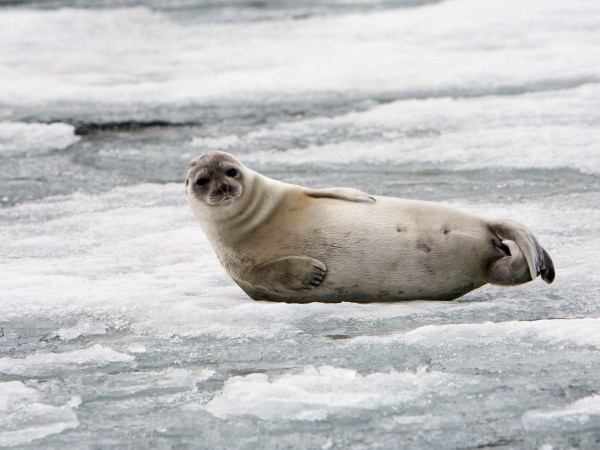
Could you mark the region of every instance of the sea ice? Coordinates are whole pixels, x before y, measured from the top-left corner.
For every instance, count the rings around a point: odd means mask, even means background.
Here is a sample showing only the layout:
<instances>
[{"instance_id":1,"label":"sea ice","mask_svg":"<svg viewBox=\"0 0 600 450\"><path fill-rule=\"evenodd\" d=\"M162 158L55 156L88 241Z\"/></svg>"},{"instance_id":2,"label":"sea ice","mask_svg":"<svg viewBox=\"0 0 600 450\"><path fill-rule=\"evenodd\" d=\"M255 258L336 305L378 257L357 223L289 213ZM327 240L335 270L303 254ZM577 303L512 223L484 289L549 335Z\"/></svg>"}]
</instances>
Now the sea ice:
<instances>
[{"instance_id":1,"label":"sea ice","mask_svg":"<svg viewBox=\"0 0 600 450\"><path fill-rule=\"evenodd\" d=\"M49 435L59 433L67 429L74 428L80 424L76 414L73 410L78 407L81 400L75 397L65 405L57 406L40 402L39 393L33 388L26 386L22 381L0 382L0 447L10 447L27 443Z\"/></svg>"}]
</instances>

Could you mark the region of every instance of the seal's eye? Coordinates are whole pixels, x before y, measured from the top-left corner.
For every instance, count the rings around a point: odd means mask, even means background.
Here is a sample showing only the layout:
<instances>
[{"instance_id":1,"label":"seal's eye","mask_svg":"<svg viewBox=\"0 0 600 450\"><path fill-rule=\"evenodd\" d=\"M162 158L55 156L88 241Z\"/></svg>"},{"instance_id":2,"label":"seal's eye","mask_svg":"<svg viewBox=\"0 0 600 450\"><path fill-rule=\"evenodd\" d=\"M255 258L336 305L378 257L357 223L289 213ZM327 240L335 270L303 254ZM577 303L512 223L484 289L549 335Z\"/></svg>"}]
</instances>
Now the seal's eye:
<instances>
[{"instance_id":1,"label":"seal's eye","mask_svg":"<svg viewBox=\"0 0 600 450\"><path fill-rule=\"evenodd\" d=\"M234 168L231 168L226 171L226 175L230 177L233 177L237 176L238 172L238 170Z\"/></svg>"},{"instance_id":2,"label":"seal's eye","mask_svg":"<svg viewBox=\"0 0 600 450\"><path fill-rule=\"evenodd\" d=\"M204 185L208 184L209 180L209 178L201 177L196 181L196 185L200 186L204 186Z\"/></svg>"}]
</instances>

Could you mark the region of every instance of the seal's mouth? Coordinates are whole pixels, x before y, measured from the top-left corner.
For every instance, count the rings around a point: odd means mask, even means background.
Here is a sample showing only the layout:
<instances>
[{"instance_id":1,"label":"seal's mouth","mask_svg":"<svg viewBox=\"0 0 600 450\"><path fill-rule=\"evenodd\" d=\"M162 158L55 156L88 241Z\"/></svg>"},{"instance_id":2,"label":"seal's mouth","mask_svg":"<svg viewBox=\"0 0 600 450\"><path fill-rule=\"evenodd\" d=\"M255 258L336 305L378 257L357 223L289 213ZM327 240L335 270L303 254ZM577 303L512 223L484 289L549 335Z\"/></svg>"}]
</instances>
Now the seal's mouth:
<instances>
[{"instance_id":1,"label":"seal's mouth","mask_svg":"<svg viewBox=\"0 0 600 450\"><path fill-rule=\"evenodd\" d=\"M232 197L225 197L215 205L221 206L225 206L231 204L236 199Z\"/></svg>"},{"instance_id":2,"label":"seal's mouth","mask_svg":"<svg viewBox=\"0 0 600 450\"><path fill-rule=\"evenodd\" d=\"M210 192L210 193L207 197L207 202L212 206L223 206L231 204L234 200L240 197L242 192L242 189L240 185L225 184Z\"/></svg>"}]
</instances>

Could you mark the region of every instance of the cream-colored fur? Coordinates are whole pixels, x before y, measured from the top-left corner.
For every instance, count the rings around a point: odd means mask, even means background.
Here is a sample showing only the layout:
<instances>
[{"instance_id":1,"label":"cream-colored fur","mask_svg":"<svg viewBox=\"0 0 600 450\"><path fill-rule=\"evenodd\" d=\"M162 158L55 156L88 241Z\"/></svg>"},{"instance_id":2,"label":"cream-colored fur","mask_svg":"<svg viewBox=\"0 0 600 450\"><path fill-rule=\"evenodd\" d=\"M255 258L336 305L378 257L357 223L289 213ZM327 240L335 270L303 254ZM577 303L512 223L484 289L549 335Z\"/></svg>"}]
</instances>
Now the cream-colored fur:
<instances>
[{"instance_id":1,"label":"cream-colored fur","mask_svg":"<svg viewBox=\"0 0 600 450\"><path fill-rule=\"evenodd\" d=\"M191 206L226 271L249 296L255 299L293 302L386 301L416 299L454 299L487 283L516 284L531 280L540 272L549 283L554 276L551 259L525 227L515 222L489 223L484 219L435 203L369 195L351 188L311 189L284 183L263 176L247 168L233 156L222 152L213 152L193 161L188 168L186 192ZM206 198L211 193L215 199L223 192L222 203L210 205ZM225 175L232 167L238 172L234 178ZM227 192L239 192L236 198L228 198ZM205 185L199 187L195 181L200 178Z\"/></svg>"}]
</instances>

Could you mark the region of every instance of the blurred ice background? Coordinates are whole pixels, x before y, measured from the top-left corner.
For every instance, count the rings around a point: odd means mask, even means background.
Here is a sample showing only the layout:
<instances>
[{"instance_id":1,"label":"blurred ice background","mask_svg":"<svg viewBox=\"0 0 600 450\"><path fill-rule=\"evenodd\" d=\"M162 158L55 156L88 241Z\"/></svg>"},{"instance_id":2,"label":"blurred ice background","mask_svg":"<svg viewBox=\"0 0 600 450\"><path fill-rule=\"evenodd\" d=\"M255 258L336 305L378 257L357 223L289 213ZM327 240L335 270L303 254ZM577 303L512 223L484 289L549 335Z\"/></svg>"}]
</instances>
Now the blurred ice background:
<instances>
[{"instance_id":1,"label":"blurred ice background","mask_svg":"<svg viewBox=\"0 0 600 450\"><path fill-rule=\"evenodd\" d=\"M246 449L447 448L600 448L600 3L586 0L324 0L178 0L173 2L128 0L0 1L0 448L242 448ZM377 194L441 201L490 218L510 217L528 224L553 256L559 276L552 286L538 281L514 288L485 287L453 302L411 302L387 304L294 305L253 302L225 276L184 199L183 169L188 160L212 148L233 152L251 167L282 180L318 187L347 184Z\"/></svg>"}]
</instances>

